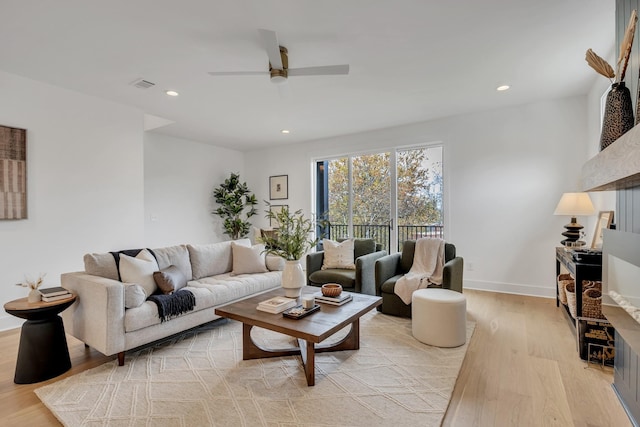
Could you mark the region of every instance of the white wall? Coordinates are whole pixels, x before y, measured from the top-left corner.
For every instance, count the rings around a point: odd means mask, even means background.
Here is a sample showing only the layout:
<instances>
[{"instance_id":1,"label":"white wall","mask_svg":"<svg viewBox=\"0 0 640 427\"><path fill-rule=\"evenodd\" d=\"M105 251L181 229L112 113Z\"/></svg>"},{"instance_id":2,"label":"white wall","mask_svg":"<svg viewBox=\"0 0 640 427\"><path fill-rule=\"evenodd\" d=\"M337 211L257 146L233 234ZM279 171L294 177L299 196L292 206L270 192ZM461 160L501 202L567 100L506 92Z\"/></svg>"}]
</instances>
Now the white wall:
<instances>
[{"instance_id":1,"label":"white wall","mask_svg":"<svg viewBox=\"0 0 640 427\"><path fill-rule=\"evenodd\" d=\"M45 286L59 285L59 274L83 269L83 254L92 251L104 251L140 245L144 237L143 208L142 130L143 114L137 110L2 72L0 72L0 124L27 129L28 220L0 221L0 298L2 303L26 296L28 290L13 285L22 281L25 275L37 276L40 272L47 273ZM19 320L3 311L0 315L0 330L21 324Z\"/></svg>"},{"instance_id":2,"label":"white wall","mask_svg":"<svg viewBox=\"0 0 640 427\"><path fill-rule=\"evenodd\" d=\"M216 206L212 196L213 189L223 182L233 172L239 173L244 181L244 158L241 152L150 132L146 132L144 145L145 221L145 242L148 247L159 247L187 243L207 243L228 240L228 236L223 234L222 222L220 218L211 214Z\"/></svg>"},{"instance_id":3,"label":"white wall","mask_svg":"<svg viewBox=\"0 0 640 427\"><path fill-rule=\"evenodd\" d=\"M553 216L553 212L562 192L577 190L581 166L588 158L587 116L586 97L575 97L474 114L453 117L405 126L252 152L246 154L247 182L256 191L259 200L268 199L268 176L289 174L289 199L285 202L293 209L303 208L307 212L312 212L311 178L311 160L319 157L384 148L443 142L444 148L445 210L446 239L457 245L458 252L474 269L465 271L465 287L546 296L555 296L555 274L554 249L562 238L563 226L569 218Z\"/></svg>"}]
</instances>

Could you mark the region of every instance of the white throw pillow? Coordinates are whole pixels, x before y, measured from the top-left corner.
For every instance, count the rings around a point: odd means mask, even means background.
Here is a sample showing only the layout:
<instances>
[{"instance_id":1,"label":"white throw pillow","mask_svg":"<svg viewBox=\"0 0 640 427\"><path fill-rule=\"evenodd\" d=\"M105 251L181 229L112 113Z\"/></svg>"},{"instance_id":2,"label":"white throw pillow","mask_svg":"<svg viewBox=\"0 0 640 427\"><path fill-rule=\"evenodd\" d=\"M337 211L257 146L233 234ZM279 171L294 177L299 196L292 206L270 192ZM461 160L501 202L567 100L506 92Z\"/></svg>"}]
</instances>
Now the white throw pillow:
<instances>
[{"instance_id":1,"label":"white throw pillow","mask_svg":"<svg viewBox=\"0 0 640 427\"><path fill-rule=\"evenodd\" d=\"M267 255L266 258L266 266L269 271L283 271L284 269L285 263L285 259L279 256L271 255Z\"/></svg>"},{"instance_id":2,"label":"white throw pillow","mask_svg":"<svg viewBox=\"0 0 640 427\"><path fill-rule=\"evenodd\" d=\"M141 286L145 293L147 298L157 290L157 286L153 277L153 273L159 270L158 265L153 255L144 248L135 258L120 253L119 269L122 282L131 283L135 283Z\"/></svg>"},{"instance_id":3,"label":"white throw pillow","mask_svg":"<svg viewBox=\"0 0 640 427\"><path fill-rule=\"evenodd\" d=\"M265 264L265 255L263 252L266 247L262 244L247 246L235 242L231 242L233 264L232 275L259 273L269 272Z\"/></svg>"},{"instance_id":4,"label":"white throw pillow","mask_svg":"<svg viewBox=\"0 0 640 427\"><path fill-rule=\"evenodd\" d=\"M340 269L355 269L354 256L354 242L352 238L339 243L335 241L327 239L323 239L324 256L322 270L335 268Z\"/></svg>"}]
</instances>

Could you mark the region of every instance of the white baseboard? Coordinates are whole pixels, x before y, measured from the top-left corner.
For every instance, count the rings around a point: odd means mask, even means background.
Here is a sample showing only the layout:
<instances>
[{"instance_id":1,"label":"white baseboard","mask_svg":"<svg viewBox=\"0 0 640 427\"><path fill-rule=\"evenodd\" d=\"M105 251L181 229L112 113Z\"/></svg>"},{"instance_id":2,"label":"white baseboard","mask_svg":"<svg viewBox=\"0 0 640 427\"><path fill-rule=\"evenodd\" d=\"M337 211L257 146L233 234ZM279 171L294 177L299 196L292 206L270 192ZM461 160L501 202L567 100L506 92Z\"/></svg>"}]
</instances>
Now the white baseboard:
<instances>
[{"instance_id":1,"label":"white baseboard","mask_svg":"<svg viewBox=\"0 0 640 427\"><path fill-rule=\"evenodd\" d=\"M463 289L469 289L505 293L550 298L556 298L556 289L553 287L542 287L538 286L486 281L474 280L468 280L464 279Z\"/></svg>"}]
</instances>

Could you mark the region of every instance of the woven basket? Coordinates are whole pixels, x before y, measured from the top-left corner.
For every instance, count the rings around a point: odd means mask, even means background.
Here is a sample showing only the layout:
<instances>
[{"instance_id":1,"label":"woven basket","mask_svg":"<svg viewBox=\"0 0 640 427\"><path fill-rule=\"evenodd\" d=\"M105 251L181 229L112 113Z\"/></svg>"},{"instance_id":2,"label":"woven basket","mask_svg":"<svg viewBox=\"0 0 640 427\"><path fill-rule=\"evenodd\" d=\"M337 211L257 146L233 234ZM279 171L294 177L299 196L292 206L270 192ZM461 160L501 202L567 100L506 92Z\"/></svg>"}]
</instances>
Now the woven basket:
<instances>
[{"instance_id":1,"label":"woven basket","mask_svg":"<svg viewBox=\"0 0 640 427\"><path fill-rule=\"evenodd\" d=\"M588 289L583 292L582 301L582 316L595 319L605 319L602 313L601 307L602 303L602 295L601 291L593 287Z\"/></svg>"},{"instance_id":2,"label":"woven basket","mask_svg":"<svg viewBox=\"0 0 640 427\"><path fill-rule=\"evenodd\" d=\"M558 284L557 289L558 287L558 297L561 303L567 306L567 300L566 295L565 288L568 283L574 283L574 281L570 274L560 274L557 279Z\"/></svg>"},{"instance_id":3,"label":"woven basket","mask_svg":"<svg viewBox=\"0 0 640 427\"><path fill-rule=\"evenodd\" d=\"M582 283L582 288L583 292L584 292L589 289L593 289L597 290L601 292L602 290L602 282L600 281L595 281L583 280Z\"/></svg>"},{"instance_id":4,"label":"woven basket","mask_svg":"<svg viewBox=\"0 0 640 427\"><path fill-rule=\"evenodd\" d=\"M565 288L567 303L571 316L575 319L577 315L576 295L575 290L575 283L567 283Z\"/></svg>"}]
</instances>

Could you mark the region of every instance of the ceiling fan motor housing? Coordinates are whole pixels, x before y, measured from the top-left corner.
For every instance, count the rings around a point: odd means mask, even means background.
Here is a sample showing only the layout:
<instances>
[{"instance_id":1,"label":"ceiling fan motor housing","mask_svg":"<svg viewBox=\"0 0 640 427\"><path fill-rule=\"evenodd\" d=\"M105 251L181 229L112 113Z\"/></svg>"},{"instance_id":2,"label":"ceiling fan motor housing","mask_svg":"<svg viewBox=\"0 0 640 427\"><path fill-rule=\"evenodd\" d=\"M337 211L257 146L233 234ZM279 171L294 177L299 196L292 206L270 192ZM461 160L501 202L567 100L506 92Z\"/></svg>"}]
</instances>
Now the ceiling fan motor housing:
<instances>
[{"instance_id":1,"label":"ceiling fan motor housing","mask_svg":"<svg viewBox=\"0 0 640 427\"><path fill-rule=\"evenodd\" d=\"M286 81L288 77L288 52L287 47L279 46L281 61L283 65L283 69L274 69L269 62L269 67L271 82L278 84L278 83L282 83Z\"/></svg>"}]
</instances>

